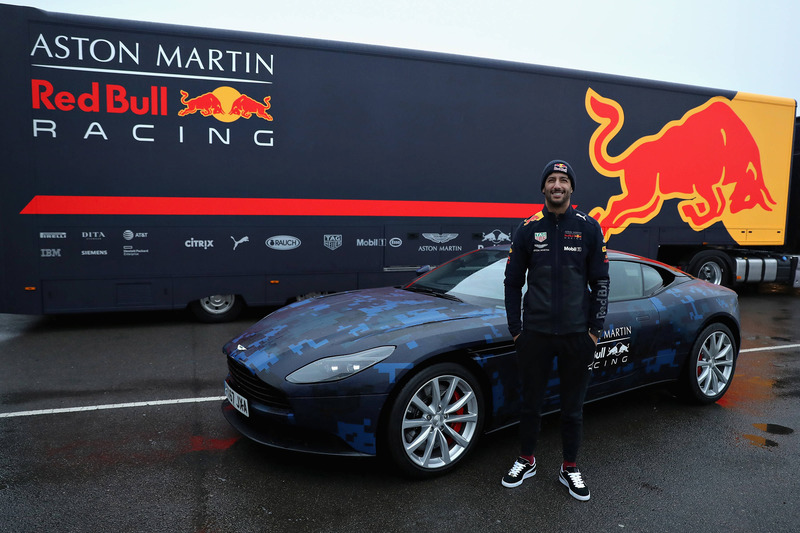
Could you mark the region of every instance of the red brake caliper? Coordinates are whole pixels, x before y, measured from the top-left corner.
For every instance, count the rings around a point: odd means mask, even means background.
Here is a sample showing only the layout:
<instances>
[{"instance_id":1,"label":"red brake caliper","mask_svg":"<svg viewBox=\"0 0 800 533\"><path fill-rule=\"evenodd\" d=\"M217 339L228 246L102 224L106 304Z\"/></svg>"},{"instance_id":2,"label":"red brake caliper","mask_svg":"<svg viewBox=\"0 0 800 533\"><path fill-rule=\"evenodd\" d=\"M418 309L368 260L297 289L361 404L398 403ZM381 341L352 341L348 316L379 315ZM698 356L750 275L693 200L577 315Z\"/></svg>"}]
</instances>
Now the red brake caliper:
<instances>
[{"instance_id":1,"label":"red brake caliper","mask_svg":"<svg viewBox=\"0 0 800 533\"><path fill-rule=\"evenodd\" d=\"M463 422L459 422L451 426L455 432L460 434L463 428ZM456 403L461 396L458 391L455 391L453 397ZM463 407L457 411L456 414L460 415L465 413L465 407ZM448 445L452 445L453 441L452 437L447 437Z\"/></svg>"}]
</instances>

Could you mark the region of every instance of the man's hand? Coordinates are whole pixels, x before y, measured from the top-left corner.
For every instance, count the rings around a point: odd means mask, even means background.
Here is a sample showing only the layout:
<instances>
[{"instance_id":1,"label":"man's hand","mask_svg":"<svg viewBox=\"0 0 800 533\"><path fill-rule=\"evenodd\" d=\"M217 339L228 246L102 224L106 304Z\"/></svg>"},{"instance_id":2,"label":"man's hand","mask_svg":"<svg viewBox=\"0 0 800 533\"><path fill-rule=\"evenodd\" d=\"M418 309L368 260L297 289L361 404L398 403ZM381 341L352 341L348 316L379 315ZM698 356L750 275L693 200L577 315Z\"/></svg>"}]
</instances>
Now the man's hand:
<instances>
[{"instance_id":1,"label":"man's hand","mask_svg":"<svg viewBox=\"0 0 800 533\"><path fill-rule=\"evenodd\" d=\"M595 345L596 345L598 341L598 337L593 334L590 332L589 331L589 335L593 341Z\"/></svg>"},{"instance_id":2,"label":"man's hand","mask_svg":"<svg viewBox=\"0 0 800 533\"><path fill-rule=\"evenodd\" d=\"M513 337L513 341L516 342L516 341L521 334L521 333Z\"/></svg>"}]
</instances>

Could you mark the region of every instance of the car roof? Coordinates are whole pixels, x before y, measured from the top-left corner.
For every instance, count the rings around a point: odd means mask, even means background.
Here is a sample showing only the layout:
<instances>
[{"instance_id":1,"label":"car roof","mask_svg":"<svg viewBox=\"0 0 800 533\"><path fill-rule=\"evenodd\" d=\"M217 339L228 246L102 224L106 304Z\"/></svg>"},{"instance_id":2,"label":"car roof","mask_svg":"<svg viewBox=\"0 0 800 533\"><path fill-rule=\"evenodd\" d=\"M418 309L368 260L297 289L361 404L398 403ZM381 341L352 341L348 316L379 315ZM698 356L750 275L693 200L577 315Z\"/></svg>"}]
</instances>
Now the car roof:
<instances>
[{"instance_id":1,"label":"car roof","mask_svg":"<svg viewBox=\"0 0 800 533\"><path fill-rule=\"evenodd\" d=\"M675 267L656 260L622 251L608 249L607 253L610 260L623 261L634 261L648 264L668 269L676 274L687 275L686 273ZM503 244L490 247L486 247L485 249L509 250L511 246L507 244Z\"/></svg>"}]
</instances>

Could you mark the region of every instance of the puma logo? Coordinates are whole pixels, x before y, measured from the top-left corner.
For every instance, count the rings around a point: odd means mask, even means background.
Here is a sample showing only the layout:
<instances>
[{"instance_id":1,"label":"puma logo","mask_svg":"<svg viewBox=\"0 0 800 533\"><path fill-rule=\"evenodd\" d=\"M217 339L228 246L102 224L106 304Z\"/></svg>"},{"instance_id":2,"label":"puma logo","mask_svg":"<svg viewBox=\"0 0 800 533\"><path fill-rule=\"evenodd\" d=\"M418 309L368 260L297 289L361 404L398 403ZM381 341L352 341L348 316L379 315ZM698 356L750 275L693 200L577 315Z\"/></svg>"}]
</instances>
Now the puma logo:
<instances>
[{"instance_id":1,"label":"puma logo","mask_svg":"<svg viewBox=\"0 0 800 533\"><path fill-rule=\"evenodd\" d=\"M231 238L234 242L233 250L236 250L237 246L242 243L249 242L249 238L250 237L246 236L239 240L236 240L232 235Z\"/></svg>"}]
</instances>

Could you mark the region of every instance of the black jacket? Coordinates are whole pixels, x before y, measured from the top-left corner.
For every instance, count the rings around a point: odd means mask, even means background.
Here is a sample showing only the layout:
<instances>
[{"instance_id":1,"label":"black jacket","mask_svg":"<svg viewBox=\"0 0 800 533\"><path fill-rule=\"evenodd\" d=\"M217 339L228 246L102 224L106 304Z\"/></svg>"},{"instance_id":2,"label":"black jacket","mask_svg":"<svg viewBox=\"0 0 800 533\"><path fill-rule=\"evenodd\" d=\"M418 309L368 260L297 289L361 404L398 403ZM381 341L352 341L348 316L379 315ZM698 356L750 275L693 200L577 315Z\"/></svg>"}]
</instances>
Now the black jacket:
<instances>
[{"instance_id":1,"label":"black jacket","mask_svg":"<svg viewBox=\"0 0 800 533\"><path fill-rule=\"evenodd\" d=\"M539 213L521 223L514 233L505 272L505 302L509 331L515 337L523 329L548 334L565 334L586 332L590 329L602 329L607 310L609 280L607 255L601 228L596 220L570 206L564 215L555 215L545 208ZM527 290L522 303L522 290L527 278Z\"/></svg>"}]
</instances>

